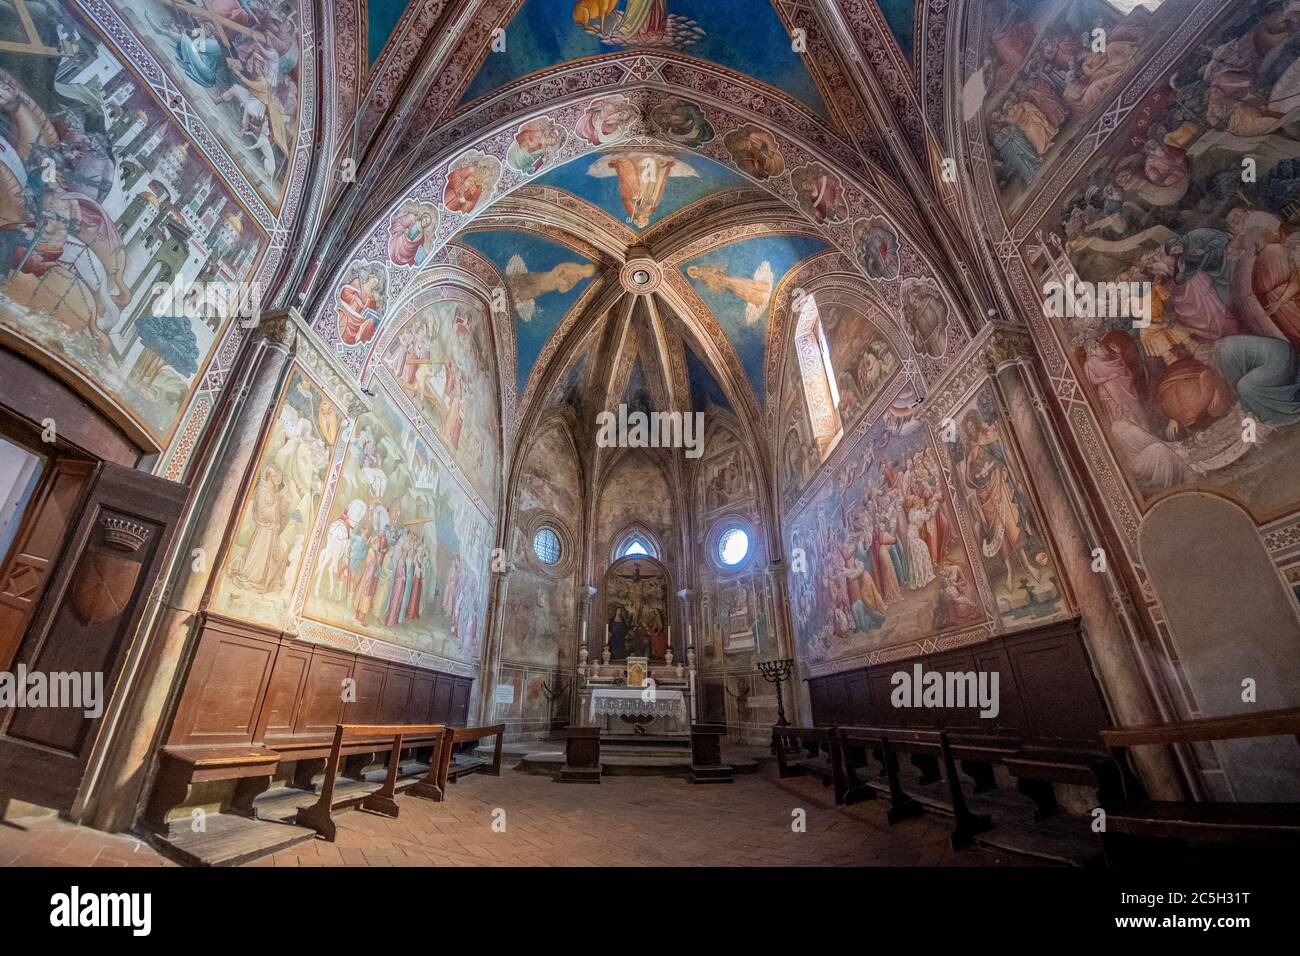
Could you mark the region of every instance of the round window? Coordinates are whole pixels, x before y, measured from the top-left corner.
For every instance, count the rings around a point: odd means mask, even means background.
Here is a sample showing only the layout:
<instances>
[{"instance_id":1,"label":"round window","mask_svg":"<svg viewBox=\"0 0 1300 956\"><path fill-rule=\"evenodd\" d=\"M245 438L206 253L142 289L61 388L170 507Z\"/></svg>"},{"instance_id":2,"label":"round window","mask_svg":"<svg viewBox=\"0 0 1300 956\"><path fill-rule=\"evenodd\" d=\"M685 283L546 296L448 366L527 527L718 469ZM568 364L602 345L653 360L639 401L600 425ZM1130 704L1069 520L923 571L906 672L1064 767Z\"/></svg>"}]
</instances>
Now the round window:
<instances>
[{"instance_id":1,"label":"round window","mask_svg":"<svg viewBox=\"0 0 1300 956\"><path fill-rule=\"evenodd\" d=\"M561 542L557 532L549 527L541 527L534 534L532 544L534 552L538 559L546 565L554 565L560 561L562 551Z\"/></svg>"},{"instance_id":2,"label":"round window","mask_svg":"<svg viewBox=\"0 0 1300 956\"><path fill-rule=\"evenodd\" d=\"M717 540L717 559L723 566L734 567L744 561L750 551L750 536L746 530L737 526L732 526L723 531Z\"/></svg>"}]
</instances>

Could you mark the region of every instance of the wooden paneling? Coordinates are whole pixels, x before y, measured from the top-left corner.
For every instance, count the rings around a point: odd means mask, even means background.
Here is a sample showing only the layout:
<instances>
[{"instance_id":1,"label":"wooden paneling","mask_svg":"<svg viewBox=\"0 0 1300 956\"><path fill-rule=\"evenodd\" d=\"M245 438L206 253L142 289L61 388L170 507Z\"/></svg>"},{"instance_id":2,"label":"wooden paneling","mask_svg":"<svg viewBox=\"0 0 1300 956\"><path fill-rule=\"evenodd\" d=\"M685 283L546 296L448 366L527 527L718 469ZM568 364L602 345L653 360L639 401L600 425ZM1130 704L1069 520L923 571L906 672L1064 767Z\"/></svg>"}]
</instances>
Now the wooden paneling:
<instances>
[{"instance_id":1,"label":"wooden paneling","mask_svg":"<svg viewBox=\"0 0 1300 956\"><path fill-rule=\"evenodd\" d=\"M289 635L210 614L204 620L198 647L167 742L174 746L225 744L283 746L331 740L336 723L419 723L442 722L465 726L473 678L430 671L302 642ZM343 701L348 680L354 681L355 700Z\"/></svg>"},{"instance_id":2,"label":"wooden paneling","mask_svg":"<svg viewBox=\"0 0 1300 956\"><path fill-rule=\"evenodd\" d=\"M452 698L452 712L449 722L456 726L465 726L468 721L468 713L471 690L471 681L467 678L456 678Z\"/></svg>"},{"instance_id":3,"label":"wooden paneling","mask_svg":"<svg viewBox=\"0 0 1300 956\"><path fill-rule=\"evenodd\" d=\"M261 711L261 716L253 739L273 739L287 736L292 733L298 706L302 698L311 659L310 648L282 645L278 647L274 667Z\"/></svg>"},{"instance_id":4,"label":"wooden paneling","mask_svg":"<svg viewBox=\"0 0 1300 956\"><path fill-rule=\"evenodd\" d=\"M211 745L246 742L253 738L261 704L276 660L278 645L262 639L225 631L220 640L205 643L195 661L192 670L195 680L195 694L186 698L175 725L190 743Z\"/></svg>"},{"instance_id":5,"label":"wooden paneling","mask_svg":"<svg viewBox=\"0 0 1300 956\"><path fill-rule=\"evenodd\" d=\"M452 709L451 705L454 682L452 675L440 674L437 679L434 695L433 712L433 723L445 723L450 720Z\"/></svg>"},{"instance_id":6,"label":"wooden paneling","mask_svg":"<svg viewBox=\"0 0 1300 956\"><path fill-rule=\"evenodd\" d=\"M815 724L825 726L882 726L1017 735L1028 748L1100 751L1099 733L1112 725L1083 644L1078 619L993 638L980 644L941 653L895 661L809 679L809 695ZM891 678L897 671L910 674L918 662L924 672L968 672L998 674L998 717L980 718L978 707L952 708L894 707L890 699L894 688Z\"/></svg>"},{"instance_id":7,"label":"wooden paneling","mask_svg":"<svg viewBox=\"0 0 1300 956\"><path fill-rule=\"evenodd\" d=\"M396 724L402 722L408 713L408 706L415 674L407 668L392 666L387 673L379 706L379 722L385 724Z\"/></svg>"}]
</instances>

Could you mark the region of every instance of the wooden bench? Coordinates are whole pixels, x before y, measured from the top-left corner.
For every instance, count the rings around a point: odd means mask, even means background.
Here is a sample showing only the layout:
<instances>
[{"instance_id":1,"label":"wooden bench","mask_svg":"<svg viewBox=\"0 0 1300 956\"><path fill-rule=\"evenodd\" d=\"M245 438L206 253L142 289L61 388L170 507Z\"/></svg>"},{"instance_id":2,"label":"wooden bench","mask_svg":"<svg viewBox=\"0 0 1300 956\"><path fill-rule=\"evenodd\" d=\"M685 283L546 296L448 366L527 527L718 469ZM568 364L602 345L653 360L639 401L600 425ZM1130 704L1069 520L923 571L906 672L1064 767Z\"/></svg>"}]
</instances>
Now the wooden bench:
<instances>
[{"instance_id":1,"label":"wooden bench","mask_svg":"<svg viewBox=\"0 0 1300 956\"><path fill-rule=\"evenodd\" d=\"M835 727L788 727L773 726L772 731L772 748L777 757L779 776L783 778L806 774L818 776L824 785L834 787L834 800L836 804L844 803L845 786L838 733Z\"/></svg>"},{"instance_id":2,"label":"wooden bench","mask_svg":"<svg viewBox=\"0 0 1300 956\"><path fill-rule=\"evenodd\" d=\"M441 748L439 755L438 785L440 789L439 795L423 794L437 800L445 799L448 782L455 783L459 777L469 773L480 772L494 776L500 776L502 757L502 747L505 730L504 724L476 727L464 727L448 728L450 735L449 745ZM494 753L490 762L483 758L471 755L458 764L454 761L456 745L475 742L489 736L496 736Z\"/></svg>"},{"instance_id":3,"label":"wooden bench","mask_svg":"<svg viewBox=\"0 0 1300 956\"><path fill-rule=\"evenodd\" d=\"M311 828L327 841L334 842L337 828L332 818L333 797L343 758L347 751L356 755L387 751L389 758L386 776L380 788L363 799L360 805L365 809L396 818L399 812L395 800L397 780L403 746L413 741L435 738L440 742L426 776L410 790L415 795L441 799L440 773L442 766L442 754L450 749L448 728L443 725L353 725L337 724L327 759L319 798L314 804L299 809L295 817L297 825Z\"/></svg>"},{"instance_id":4,"label":"wooden bench","mask_svg":"<svg viewBox=\"0 0 1300 956\"><path fill-rule=\"evenodd\" d=\"M1148 863L1154 855L1173 854L1197 847L1243 846L1292 853L1300 847L1300 803L1181 801L1151 801L1132 785L1132 778L1125 778L1121 794L1108 793L1101 803L1106 816L1102 842L1108 863L1117 866L1140 857ZM1164 746L1226 740L1292 736L1300 743L1300 707L1259 713L1197 719L1161 725L1150 725L1102 731L1101 738L1121 767L1127 767L1127 749L1137 746Z\"/></svg>"},{"instance_id":5,"label":"wooden bench","mask_svg":"<svg viewBox=\"0 0 1300 956\"><path fill-rule=\"evenodd\" d=\"M230 808L232 813L252 818L254 799L268 788L281 760L281 755L273 750L258 746L246 747L192 746L163 748L156 782L142 818L145 824L163 836L169 835L168 814L187 799L193 784L216 780L238 780Z\"/></svg>"},{"instance_id":6,"label":"wooden bench","mask_svg":"<svg viewBox=\"0 0 1300 956\"><path fill-rule=\"evenodd\" d=\"M954 849L964 848L972 842L975 835L992 827L989 816L972 813L967 806L957 773L956 759L947 732L893 728L847 727L834 730L839 743L845 783L844 803L851 803L859 799L874 799L875 793L868 783L857 778L857 766L851 755L857 749L876 752L887 777L891 804L886 816L891 824L923 812L921 804L903 790L899 773L897 754L910 753L920 771L922 785L937 782L942 777L946 782L954 820L950 842Z\"/></svg>"}]
</instances>

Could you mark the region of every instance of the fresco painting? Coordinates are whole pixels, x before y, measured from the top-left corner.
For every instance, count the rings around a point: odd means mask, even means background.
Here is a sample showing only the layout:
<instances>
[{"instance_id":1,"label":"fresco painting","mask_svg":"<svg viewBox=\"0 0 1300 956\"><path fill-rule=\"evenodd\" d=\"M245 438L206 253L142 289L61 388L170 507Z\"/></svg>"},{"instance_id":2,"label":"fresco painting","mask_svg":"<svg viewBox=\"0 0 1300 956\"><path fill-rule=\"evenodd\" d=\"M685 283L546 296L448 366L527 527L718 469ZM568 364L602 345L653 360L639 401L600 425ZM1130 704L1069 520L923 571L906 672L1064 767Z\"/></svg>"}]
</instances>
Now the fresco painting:
<instances>
[{"instance_id":1,"label":"fresco painting","mask_svg":"<svg viewBox=\"0 0 1300 956\"><path fill-rule=\"evenodd\" d=\"M916 7L916 0L875 0L885 18L891 33L905 59L910 62L913 58L917 12Z\"/></svg>"},{"instance_id":2,"label":"fresco painting","mask_svg":"<svg viewBox=\"0 0 1300 956\"><path fill-rule=\"evenodd\" d=\"M506 595L507 611L503 620L502 659L508 662L556 667L574 661L573 640L577 614L574 597L576 560L562 551L556 565L546 566L535 556L529 531L535 521L561 522L570 527L578 527L581 518L582 488L575 455L569 440L558 425L544 430L529 443L520 477L513 530L512 561L514 567Z\"/></svg>"},{"instance_id":3,"label":"fresco painting","mask_svg":"<svg viewBox=\"0 0 1300 956\"><path fill-rule=\"evenodd\" d=\"M794 266L825 248L823 242L802 236L769 236L739 241L697 257L681 267L693 287L716 317L733 345L760 402L764 395L764 362L771 298L777 286Z\"/></svg>"},{"instance_id":4,"label":"fresco painting","mask_svg":"<svg viewBox=\"0 0 1300 956\"><path fill-rule=\"evenodd\" d=\"M523 393L529 373L550 336L568 311L578 300L597 271L595 264L559 243L525 232L506 230L466 233L461 240L488 258L503 275L515 306L518 386Z\"/></svg>"},{"instance_id":5,"label":"fresco painting","mask_svg":"<svg viewBox=\"0 0 1300 956\"><path fill-rule=\"evenodd\" d=\"M800 548L806 557L807 571L790 571L788 587L799 647L811 664L822 664L894 644L914 641L918 635L974 625L985 618L933 437L919 420L891 417L876 423L788 526L789 554Z\"/></svg>"},{"instance_id":6,"label":"fresco painting","mask_svg":"<svg viewBox=\"0 0 1300 956\"><path fill-rule=\"evenodd\" d=\"M825 302L819 297L818 310L831 360L831 368L835 370L839 401L839 412L843 429L848 432L872 406L901 368L901 361L895 350L873 322L856 307L831 300Z\"/></svg>"},{"instance_id":7,"label":"fresco painting","mask_svg":"<svg viewBox=\"0 0 1300 956\"><path fill-rule=\"evenodd\" d=\"M234 293L252 274L265 240L191 144L164 115L147 89L136 82L84 21L58 6L19 2L0 10L0 30L9 39L0 50L0 110L4 111L0 197L0 326L93 383L160 447L169 439L194 385L234 313L241 308ZM193 292L197 281L232 291L229 297L197 304Z\"/></svg>"},{"instance_id":8,"label":"fresco painting","mask_svg":"<svg viewBox=\"0 0 1300 956\"><path fill-rule=\"evenodd\" d=\"M426 305L392 338L381 359L398 386L412 401L423 419L430 424L485 503L495 509L499 479L499 417L497 405L497 377L493 359L487 310L477 302L449 300Z\"/></svg>"},{"instance_id":9,"label":"fresco painting","mask_svg":"<svg viewBox=\"0 0 1300 956\"><path fill-rule=\"evenodd\" d=\"M669 645L667 629L670 625L668 577L662 566L655 560L642 557L627 557L613 563L605 575L604 590L608 644L612 660L620 661L632 656L647 657L653 661L664 661Z\"/></svg>"},{"instance_id":10,"label":"fresco painting","mask_svg":"<svg viewBox=\"0 0 1300 956\"><path fill-rule=\"evenodd\" d=\"M235 162L273 208L278 208L286 184L300 124L299 75L301 18L296 0L188 0L182 3L157 0L116 4L157 58L186 93L187 100L228 148Z\"/></svg>"},{"instance_id":11,"label":"fresco painting","mask_svg":"<svg viewBox=\"0 0 1300 956\"><path fill-rule=\"evenodd\" d=\"M778 463L783 505L787 512L797 501L802 491L822 461L812 431L803 390L801 375L794 347L788 349L783 373L780 400Z\"/></svg>"},{"instance_id":12,"label":"fresco painting","mask_svg":"<svg viewBox=\"0 0 1300 956\"><path fill-rule=\"evenodd\" d=\"M958 499L975 531L977 548L996 598L1002 623L1009 628L1022 627L1058 616L1066 611L1044 525L1028 494L1027 487L997 410L990 386L985 386L954 418L958 428L958 440L952 445Z\"/></svg>"},{"instance_id":13,"label":"fresco painting","mask_svg":"<svg viewBox=\"0 0 1300 956\"><path fill-rule=\"evenodd\" d=\"M366 347L374 338L383 321L387 302L387 271L382 263L359 261L351 265L335 298L335 308L339 340L346 348Z\"/></svg>"},{"instance_id":14,"label":"fresco painting","mask_svg":"<svg viewBox=\"0 0 1300 956\"><path fill-rule=\"evenodd\" d=\"M482 623L486 605L492 526L402 415L380 383L370 410L358 419L349 440L331 502L330 520L319 545L303 615L320 623L461 662L473 663L482 653Z\"/></svg>"},{"instance_id":15,"label":"fresco painting","mask_svg":"<svg viewBox=\"0 0 1300 956\"><path fill-rule=\"evenodd\" d=\"M522 77L576 60L610 53L641 50L685 53L750 76L802 102L806 108L825 117L826 105L774 7L766 0L525 0L505 30L505 52L487 55L461 101L476 100Z\"/></svg>"},{"instance_id":16,"label":"fresco painting","mask_svg":"<svg viewBox=\"0 0 1300 956\"><path fill-rule=\"evenodd\" d=\"M1293 295L1300 271L1300 10L1282 0L1247 5L1232 15L1147 96L1062 203L1048 231L1055 235L1037 261L1044 284L1074 273L1085 281L1150 284L1151 324L1143 329L1120 317L1054 317L1136 497L1143 501L1192 485L1224 491L1263 517L1292 506L1297 498L1293 477L1300 463L1300 301ZM1244 420L1256 422L1259 442L1242 441ZM1242 173L1247 159L1254 170L1250 182Z\"/></svg>"},{"instance_id":17,"label":"fresco painting","mask_svg":"<svg viewBox=\"0 0 1300 956\"><path fill-rule=\"evenodd\" d=\"M637 231L642 231L710 194L723 189L744 187L747 181L719 163L702 156L679 152L616 149L591 157L580 158L544 174L536 180L537 184L566 190L586 200Z\"/></svg>"},{"instance_id":18,"label":"fresco painting","mask_svg":"<svg viewBox=\"0 0 1300 956\"><path fill-rule=\"evenodd\" d=\"M1007 209L1017 208L1042 177L1044 170L1069 151L1135 72L1144 57L1156 48L1171 21L1161 4L1126 5L1123 11L1107 0L1069 0L1061 5L1037 0L993 0L985 16L991 25L982 71L967 87L967 114L982 108L1001 196Z\"/></svg>"},{"instance_id":19,"label":"fresco painting","mask_svg":"<svg viewBox=\"0 0 1300 956\"><path fill-rule=\"evenodd\" d=\"M426 202L408 201L401 204L389 220L389 255L391 263L398 266L420 266L433 251L440 214L436 206Z\"/></svg>"},{"instance_id":20,"label":"fresco painting","mask_svg":"<svg viewBox=\"0 0 1300 956\"><path fill-rule=\"evenodd\" d=\"M301 369L295 368L290 374L257 465L252 489L247 497L216 592L214 608L247 620L284 625L290 620L293 589L303 567L304 557L325 488L325 478L343 426L341 411Z\"/></svg>"},{"instance_id":21,"label":"fresco painting","mask_svg":"<svg viewBox=\"0 0 1300 956\"><path fill-rule=\"evenodd\" d=\"M705 361L698 356L694 349L688 343L685 347L686 368L691 392L692 406L698 411L707 411L710 406L726 411L733 411L731 404L726 395L724 390Z\"/></svg>"},{"instance_id":22,"label":"fresco painting","mask_svg":"<svg viewBox=\"0 0 1300 956\"><path fill-rule=\"evenodd\" d=\"M615 142L628 136L641 115L640 109L622 94L613 94L595 99L585 107L575 127L576 134L592 146L602 146Z\"/></svg>"}]
</instances>

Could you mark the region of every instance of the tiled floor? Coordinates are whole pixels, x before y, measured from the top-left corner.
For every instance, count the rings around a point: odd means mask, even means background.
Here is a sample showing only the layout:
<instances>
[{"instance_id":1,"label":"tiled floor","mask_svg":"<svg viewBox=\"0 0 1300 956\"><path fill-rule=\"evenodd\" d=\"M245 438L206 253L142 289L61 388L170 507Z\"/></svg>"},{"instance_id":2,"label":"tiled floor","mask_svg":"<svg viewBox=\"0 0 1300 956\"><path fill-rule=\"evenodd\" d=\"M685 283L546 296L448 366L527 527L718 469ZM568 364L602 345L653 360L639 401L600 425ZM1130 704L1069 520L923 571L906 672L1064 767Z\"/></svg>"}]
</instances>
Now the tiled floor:
<instances>
[{"instance_id":1,"label":"tiled floor","mask_svg":"<svg viewBox=\"0 0 1300 956\"><path fill-rule=\"evenodd\" d=\"M779 780L771 766L728 785L694 786L680 779L656 777L606 777L600 785L560 785L546 777L506 770L500 778L473 774L451 787L448 801L436 803L407 795L399 797L401 816L396 820L359 811L340 813L337 843L307 842L249 865L281 866L336 865L382 866L847 865L1021 865L1025 860L975 847L954 854L948 844L948 821L934 816L908 820L891 827L885 820L883 800L844 808L833 806L829 790L806 778ZM168 862L131 836L102 834L46 817L0 824L0 865L156 865ZM806 832L794 832L795 810L804 810Z\"/></svg>"}]
</instances>

